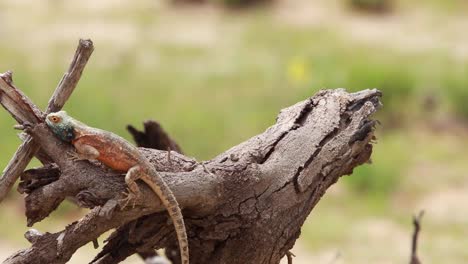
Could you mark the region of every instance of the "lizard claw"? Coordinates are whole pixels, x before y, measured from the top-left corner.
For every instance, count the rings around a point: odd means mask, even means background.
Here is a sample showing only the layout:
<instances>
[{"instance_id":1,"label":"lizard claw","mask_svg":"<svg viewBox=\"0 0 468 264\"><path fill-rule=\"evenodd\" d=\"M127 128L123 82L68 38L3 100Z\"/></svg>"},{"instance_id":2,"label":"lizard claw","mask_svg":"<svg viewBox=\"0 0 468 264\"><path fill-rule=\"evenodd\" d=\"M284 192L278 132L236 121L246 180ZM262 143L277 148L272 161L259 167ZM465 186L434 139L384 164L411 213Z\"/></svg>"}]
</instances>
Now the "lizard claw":
<instances>
[{"instance_id":1,"label":"lizard claw","mask_svg":"<svg viewBox=\"0 0 468 264\"><path fill-rule=\"evenodd\" d=\"M34 125L31 123L26 121L21 124L14 125L13 128L17 130L22 130L27 133L31 132L32 128L33 130Z\"/></svg>"},{"instance_id":2,"label":"lizard claw","mask_svg":"<svg viewBox=\"0 0 468 264\"><path fill-rule=\"evenodd\" d=\"M78 152L73 151L68 151L67 153L67 157L72 161L79 161L84 159L77 153Z\"/></svg>"},{"instance_id":3,"label":"lizard claw","mask_svg":"<svg viewBox=\"0 0 468 264\"><path fill-rule=\"evenodd\" d=\"M130 203L132 203L132 209L135 208L136 203L138 199L138 198L134 193L129 190L125 191L127 192L122 192L122 194L126 197L119 201L119 203L121 210L125 209L129 204Z\"/></svg>"}]
</instances>

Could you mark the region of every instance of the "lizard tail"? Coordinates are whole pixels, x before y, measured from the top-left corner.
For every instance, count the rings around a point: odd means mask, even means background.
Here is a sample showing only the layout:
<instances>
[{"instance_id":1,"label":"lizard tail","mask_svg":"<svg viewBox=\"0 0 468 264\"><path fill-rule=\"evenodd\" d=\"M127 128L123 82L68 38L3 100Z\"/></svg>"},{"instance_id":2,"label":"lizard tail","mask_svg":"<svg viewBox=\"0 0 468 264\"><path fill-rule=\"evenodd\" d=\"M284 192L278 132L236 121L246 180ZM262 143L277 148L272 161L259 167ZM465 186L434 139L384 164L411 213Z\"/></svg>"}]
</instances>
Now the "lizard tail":
<instances>
[{"instance_id":1,"label":"lizard tail","mask_svg":"<svg viewBox=\"0 0 468 264\"><path fill-rule=\"evenodd\" d=\"M189 264L189 252L188 239L182 213L173 193L167 185L157 173L158 172L154 171L152 179L158 182L154 182L150 180L144 180L147 185L149 185L154 192L160 199L167 210L174 225L179 245L180 250L181 262L183 264Z\"/></svg>"}]
</instances>

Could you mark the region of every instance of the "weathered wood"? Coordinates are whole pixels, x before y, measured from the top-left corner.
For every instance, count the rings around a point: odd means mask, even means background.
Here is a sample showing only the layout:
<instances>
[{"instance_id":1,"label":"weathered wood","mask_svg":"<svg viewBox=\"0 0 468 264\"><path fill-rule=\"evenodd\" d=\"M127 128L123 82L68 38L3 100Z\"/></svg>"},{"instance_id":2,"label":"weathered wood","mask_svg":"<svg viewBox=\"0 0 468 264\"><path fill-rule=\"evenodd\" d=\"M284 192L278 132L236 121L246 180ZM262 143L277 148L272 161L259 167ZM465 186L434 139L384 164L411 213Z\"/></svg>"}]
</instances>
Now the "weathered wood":
<instances>
[{"instance_id":1,"label":"weathered wood","mask_svg":"<svg viewBox=\"0 0 468 264\"><path fill-rule=\"evenodd\" d=\"M34 123L38 123L41 119L42 113L23 92L16 88L13 83L11 70L6 72L7 73L0 74L0 103L12 116L19 124L23 124L25 122Z\"/></svg>"},{"instance_id":2,"label":"weathered wood","mask_svg":"<svg viewBox=\"0 0 468 264\"><path fill-rule=\"evenodd\" d=\"M86 40L80 39L79 43L74 56L70 64L68 71L64 75L60 81L51 98L48 103L48 106L46 112L47 113L55 112L61 110L65 103L71 95L75 89L81 77L83 71L94 49L93 43L90 39Z\"/></svg>"},{"instance_id":3,"label":"weathered wood","mask_svg":"<svg viewBox=\"0 0 468 264\"><path fill-rule=\"evenodd\" d=\"M13 84L11 71L0 75L0 103L15 119L20 124L27 123L32 124L36 124L43 120L44 114L18 89ZM49 102L46 113L54 112L60 110L74 90L80 78L86 64L94 49L92 41L80 39L77 49L68 70L64 75ZM29 163L34 155L44 164L51 163L51 159L44 153L39 148L38 144L27 135L25 135L22 144L18 149L3 172L0 181L0 202L4 199L13 185Z\"/></svg>"},{"instance_id":4,"label":"weathered wood","mask_svg":"<svg viewBox=\"0 0 468 264\"><path fill-rule=\"evenodd\" d=\"M351 173L354 167L367 161L371 155L374 123L370 118L380 105L380 91L369 90L349 94L342 89L321 91L313 97L281 111L275 124L262 133L202 164L180 154L172 152L169 160L166 151L141 149L171 188L183 210L191 249L191 263L278 263L298 238L302 224L329 186L336 182L340 176ZM86 217L57 233L46 233L36 238L29 249L22 250L7 259L5 263L66 263L78 248L94 240L109 229L117 228L104 249L95 259L95 263L116 263L135 253L157 248L166 248L169 256L176 243L172 225L166 221L166 213L161 203L145 185L141 185L143 197L135 208L123 211L116 207L116 201L122 198L121 192L126 188L123 176L98 165L87 162L72 162L63 158L63 153L72 150L70 146L58 141L44 125L37 125L30 132L44 151L60 166L61 174L58 180L34 190L26 197L26 210L29 226L47 217L65 197L74 196L82 206L95 207Z\"/></svg>"},{"instance_id":5,"label":"weathered wood","mask_svg":"<svg viewBox=\"0 0 468 264\"><path fill-rule=\"evenodd\" d=\"M131 125L127 125L127 129L132 136L133 136L134 140L139 147L149 148L163 150L169 150L174 151L179 153L183 153L180 147L167 133L161 126L158 122L152 120L144 121L144 131L140 131Z\"/></svg>"},{"instance_id":6,"label":"weathered wood","mask_svg":"<svg viewBox=\"0 0 468 264\"><path fill-rule=\"evenodd\" d=\"M0 103L12 116L19 124L24 124L25 122L33 124L40 122L42 113L31 101L28 97L13 85L12 76L12 72L7 72L0 75ZM20 175L24 170L39 148L33 141L29 135L23 135L23 142L18 149L2 173L2 176L0 180L0 202L5 198Z\"/></svg>"}]
</instances>

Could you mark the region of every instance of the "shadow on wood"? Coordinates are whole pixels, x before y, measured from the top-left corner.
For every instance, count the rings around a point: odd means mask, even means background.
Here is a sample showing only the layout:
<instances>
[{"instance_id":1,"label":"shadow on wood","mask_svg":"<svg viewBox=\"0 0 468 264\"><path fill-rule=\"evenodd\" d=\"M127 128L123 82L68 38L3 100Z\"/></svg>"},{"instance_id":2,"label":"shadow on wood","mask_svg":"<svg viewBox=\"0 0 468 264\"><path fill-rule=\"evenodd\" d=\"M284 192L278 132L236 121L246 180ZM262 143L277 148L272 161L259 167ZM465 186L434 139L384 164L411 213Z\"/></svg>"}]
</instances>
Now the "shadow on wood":
<instances>
[{"instance_id":1,"label":"shadow on wood","mask_svg":"<svg viewBox=\"0 0 468 264\"><path fill-rule=\"evenodd\" d=\"M189 238L192 263L278 263L294 245L306 218L329 187L343 175L351 174L355 167L369 160L372 150L372 144L375 121L370 118L380 106L381 93L374 89L350 94L343 89L323 91L280 112L275 124L262 133L230 149L211 160L202 163L174 151L140 148L141 153L149 159L173 191L183 211ZM126 187L123 175L112 171L100 165L83 161L73 162L62 157L72 147L56 139L43 123L38 122L28 131L43 153L54 162L55 166L40 168L40 175L56 174L59 168L60 176L32 186L26 184L26 213L29 227L49 216L66 197L74 197L80 206L94 208L83 218L67 226L65 230L55 233L30 232L27 237L31 244L30 248L17 252L8 258L4 263L66 263L78 248L94 240L106 231L116 228L102 252L97 255L92 263L116 263L135 253L146 253L159 248L165 248L168 256L177 264L177 243L172 224L167 221L167 214L163 206L147 186L141 184L143 197L135 208L119 209L116 205ZM164 144L174 146L169 139ZM29 172L29 180L35 173ZM138 138L136 130L132 134Z\"/></svg>"}]
</instances>

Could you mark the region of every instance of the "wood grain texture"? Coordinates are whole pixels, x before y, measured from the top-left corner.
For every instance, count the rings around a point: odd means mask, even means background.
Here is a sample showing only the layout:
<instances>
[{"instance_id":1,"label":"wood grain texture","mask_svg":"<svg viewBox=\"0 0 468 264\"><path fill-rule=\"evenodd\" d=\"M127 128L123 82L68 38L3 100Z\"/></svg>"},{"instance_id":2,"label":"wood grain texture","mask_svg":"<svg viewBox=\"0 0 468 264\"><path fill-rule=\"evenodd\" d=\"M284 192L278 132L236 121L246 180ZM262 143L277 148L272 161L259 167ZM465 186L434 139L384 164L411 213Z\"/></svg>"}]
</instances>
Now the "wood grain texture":
<instances>
[{"instance_id":1,"label":"wood grain texture","mask_svg":"<svg viewBox=\"0 0 468 264\"><path fill-rule=\"evenodd\" d=\"M310 98L281 111L275 124L262 133L228 150L209 161L202 163L173 151L169 160L167 151L140 148L141 152L150 160L174 193L183 211L187 227L191 251L191 263L278 263L293 246L300 233L300 229L306 218L329 187L343 175L352 173L353 168L367 161L372 153L373 128L376 123L370 117L380 106L381 93L377 90L367 90L356 93L348 93L342 89L322 91ZM59 167L62 172L58 180L31 191L26 198L26 212L29 226L45 218L68 196L74 197L84 206L94 208L87 216L58 233L45 233L35 238L30 248L15 253L4 263L66 263L78 248L94 240L108 230L116 228L103 250L95 259L93 263L118 263L134 253L165 247L169 257L177 264L177 256L171 255L177 245L173 228L162 205L144 184L140 185L143 197L134 209L121 211L115 208L115 201L122 198L121 193L126 187L123 176L98 165L87 162L73 162L63 159L63 154L72 147L58 141L44 125L37 125L31 132L34 138Z\"/></svg>"}]
</instances>

